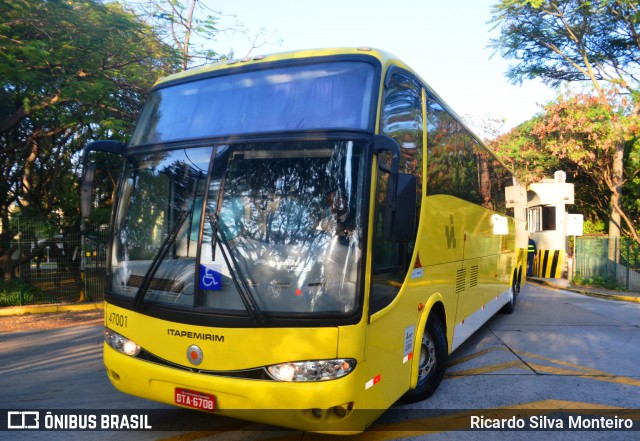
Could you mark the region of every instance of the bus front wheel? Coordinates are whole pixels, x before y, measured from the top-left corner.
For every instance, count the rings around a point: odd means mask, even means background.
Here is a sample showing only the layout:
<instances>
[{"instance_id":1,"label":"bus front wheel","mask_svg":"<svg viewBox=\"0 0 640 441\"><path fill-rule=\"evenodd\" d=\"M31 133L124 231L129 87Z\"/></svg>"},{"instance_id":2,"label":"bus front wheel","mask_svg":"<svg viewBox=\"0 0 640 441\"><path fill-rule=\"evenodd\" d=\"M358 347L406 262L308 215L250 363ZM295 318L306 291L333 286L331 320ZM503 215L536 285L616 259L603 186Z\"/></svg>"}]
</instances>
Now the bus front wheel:
<instances>
[{"instance_id":1,"label":"bus front wheel","mask_svg":"<svg viewBox=\"0 0 640 441\"><path fill-rule=\"evenodd\" d=\"M448 358L448 348L445 328L440 319L435 315L431 315L428 319L424 332L421 339L418 379L415 389L410 390L403 396L402 401L406 403L421 401L427 398L436 390L443 378L447 364Z\"/></svg>"}]
</instances>

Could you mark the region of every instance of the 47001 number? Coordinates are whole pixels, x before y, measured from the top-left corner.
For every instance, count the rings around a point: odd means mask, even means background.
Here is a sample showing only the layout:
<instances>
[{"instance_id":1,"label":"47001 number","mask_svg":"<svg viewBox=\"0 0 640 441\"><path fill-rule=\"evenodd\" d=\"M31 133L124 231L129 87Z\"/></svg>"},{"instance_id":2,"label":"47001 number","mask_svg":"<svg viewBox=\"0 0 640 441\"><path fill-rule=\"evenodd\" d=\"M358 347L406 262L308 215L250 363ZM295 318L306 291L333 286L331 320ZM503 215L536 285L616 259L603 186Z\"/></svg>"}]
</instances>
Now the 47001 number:
<instances>
[{"instance_id":1,"label":"47001 number","mask_svg":"<svg viewBox=\"0 0 640 441\"><path fill-rule=\"evenodd\" d=\"M109 314L109 323L116 326L125 328L127 327L128 317L125 315L114 313L113 312Z\"/></svg>"}]
</instances>

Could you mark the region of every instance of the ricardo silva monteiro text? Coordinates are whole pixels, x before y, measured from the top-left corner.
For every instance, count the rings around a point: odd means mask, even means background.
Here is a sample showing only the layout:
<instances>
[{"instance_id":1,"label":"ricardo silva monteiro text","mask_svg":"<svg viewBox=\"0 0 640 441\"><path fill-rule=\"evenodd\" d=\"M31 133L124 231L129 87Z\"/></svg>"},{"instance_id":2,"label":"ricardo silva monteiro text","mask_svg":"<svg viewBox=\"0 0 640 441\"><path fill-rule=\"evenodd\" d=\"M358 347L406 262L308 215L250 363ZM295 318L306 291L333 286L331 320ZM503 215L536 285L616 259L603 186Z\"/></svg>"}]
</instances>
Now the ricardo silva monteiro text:
<instances>
[{"instance_id":1,"label":"ricardo silva monteiro text","mask_svg":"<svg viewBox=\"0 0 640 441\"><path fill-rule=\"evenodd\" d=\"M526 419L515 416L508 418L489 418L482 416L471 416L471 429L563 429L586 430L610 429L627 430L632 429L634 425L633 420L617 417L597 417L569 416L565 419L561 418L555 418L544 416L532 416Z\"/></svg>"}]
</instances>

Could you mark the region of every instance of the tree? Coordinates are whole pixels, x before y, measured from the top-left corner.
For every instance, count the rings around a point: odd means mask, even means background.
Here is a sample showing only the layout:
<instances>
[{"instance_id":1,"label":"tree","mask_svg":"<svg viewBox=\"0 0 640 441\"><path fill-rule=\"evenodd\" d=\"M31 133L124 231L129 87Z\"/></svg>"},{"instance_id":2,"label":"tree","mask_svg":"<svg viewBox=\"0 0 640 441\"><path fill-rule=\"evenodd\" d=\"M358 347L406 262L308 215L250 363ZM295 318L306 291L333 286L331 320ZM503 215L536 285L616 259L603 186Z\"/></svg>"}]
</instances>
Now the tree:
<instances>
[{"instance_id":1,"label":"tree","mask_svg":"<svg viewBox=\"0 0 640 441\"><path fill-rule=\"evenodd\" d=\"M132 12L141 17L149 26L153 27L156 33L162 40L166 44L173 47L179 52L181 69L185 70L195 62L196 58L202 64L220 59L224 56L209 48L195 43L192 37L200 37L205 40L213 40L218 32L217 25L220 12L211 10L199 0L134 0L126 3Z\"/></svg>"},{"instance_id":2,"label":"tree","mask_svg":"<svg viewBox=\"0 0 640 441\"><path fill-rule=\"evenodd\" d=\"M130 0L126 3L148 23L163 40L167 44L172 46L179 51L181 59L181 69L185 70L190 67L224 59L233 58L233 53L224 54L212 49L210 43L216 40L217 36L224 33L240 33L245 35L251 43L251 47L245 57L255 49L269 43L270 39L264 27L250 39L248 30L242 25L238 23L222 28L218 26L224 16L222 12L208 7L203 0Z\"/></svg>"},{"instance_id":3,"label":"tree","mask_svg":"<svg viewBox=\"0 0 640 441\"><path fill-rule=\"evenodd\" d=\"M513 82L521 82L525 79L539 78L551 85L557 85L563 82L590 81L602 103L608 102L613 110L619 97L614 97L612 102L606 84L612 85L619 93L630 94L635 100L629 114L638 115L640 111L640 101L638 97L638 75L640 71L640 15L636 0L502 0L493 7L493 23L500 28L501 34L499 38L492 40L491 45L505 58L517 61L508 68L507 75ZM615 142L610 180L611 187L609 237L619 237L623 214L621 201L624 181L624 161L629 152L624 149L629 145L622 137ZM624 118L619 118L608 121L612 126L625 125ZM621 134L625 132L623 127L612 127L611 133Z\"/></svg>"},{"instance_id":4,"label":"tree","mask_svg":"<svg viewBox=\"0 0 640 441\"><path fill-rule=\"evenodd\" d=\"M95 1L72 2L57 0L45 1L27 0L0 4L0 16L4 17L0 29L0 76L3 80L0 90L2 109L0 116L0 140L3 150L1 174L5 186L0 197L0 214L4 219L11 203L23 207L29 206L45 215L57 205L53 202L58 196L62 177L70 172L74 156L87 140L101 137L123 139L129 134L144 95L156 78L174 70L176 58L171 49L160 43L149 29L115 3L104 5Z\"/></svg>"},{"instance_id":5,"label":"tree","mask_svg":"<svg viewBox=\"0 0 640 441\"><path fill-rule=\"evenodd\" d=\"M144 96L156 78L175 70L178 58L173 49L160 42L151 29L116 3L103 4L97 0L74 1L68 0L21 0L0 3L0 104L0 218L3 228L7 228L10 212L17 209L24 214L37 214L41 217L65 215L72 216L77 213L78 152L88 140L100 138L123 140L129 135ZM0 251L7 251L12 232L5 230L0 238Z\"/></svg>"},{"instance_id":6,"label":"tree","mask_svg":"<svg viewBox=\"0 0 640 441\"><path fill-rule=\"evenodd\" d=\"M576 184L576 203L582 213L595 220L607 217L614 185L613 178L617 147L622 142L627 153L625 157L625 178L621 184L627 189L616 208L624 220L623 227L626 233L640 243L636 222L640 215L640 209L633 197L640 189L637 181L640 176L640 116L629 114L629 105L622 99L615 108L611 106L611 100L604 100L598 96L580 93L557 97L557 101L547 104L543 113L499 138L494 142L494 150L529 183L538 181L552 170L565 170Z\"/></svg>"}]
</instances>

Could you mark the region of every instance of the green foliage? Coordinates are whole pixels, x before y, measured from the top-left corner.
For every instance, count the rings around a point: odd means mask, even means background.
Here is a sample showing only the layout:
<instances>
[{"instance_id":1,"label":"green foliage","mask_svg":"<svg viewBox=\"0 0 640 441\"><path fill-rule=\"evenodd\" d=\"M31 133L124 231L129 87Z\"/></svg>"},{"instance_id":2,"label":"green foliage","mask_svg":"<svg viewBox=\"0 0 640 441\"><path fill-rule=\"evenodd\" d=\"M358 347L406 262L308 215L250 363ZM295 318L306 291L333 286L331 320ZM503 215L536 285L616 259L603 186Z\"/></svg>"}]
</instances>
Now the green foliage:
<instances>
[{"instance_id":1,"label":"green foliage","mask_svg":"<svg viewBox=\"0 0 640 441\"><path fill-rule=\"evenodd\" d=\"M583 231L585 235L602 235L606 233L606 226L604 221L600 219L592 220L585 219L583 226Z\"/></svg>"},{"instance_id":2,"label":"green foliage","mask_svg":"<svg viewBox=\"0 0 640 441\"><path fill-rule=\"evenodd\" d=\"M624 289L618 285L614 282L601 277L593 277L583 278L580 274L576 274L571 281L572 286L588 287L601 288L611 290L620 291Z\"/></svg>"},{"instance_id":3,"label":"green foliage","mask_svg":"<svg viewBox=\"0 0 640 441\"><path fill-rule=\"evenodd\" d=\"M601 88L600 82L609 83L625 89L631 94L637 87L637 81L633 74L638 65L640 15L637 9L637 2L630 0L596 0L592 1L576 0L501 0L492 7L492 22L501 31L500 36L491 41L491 46L505 58L517 61L507 70L507 76L513 81L518 83L526 79L538 78L551 85L559 85L564 81L591 81L596 88Z\"/></svg>"},{"instance_id":4,"label":"green foliage","mask_svg":"<svg viewBox=\"0 0 640 441\"><path fill-rule=\"evenodd\" d=\"M78 213L79 151L90 139L125 139L130 133L146 92L156 79L177 69L178 56L174 50L160 41L148 26L116 2L103 3L97 0L23 0L0 3L0 109L0 147L3 153L0 163L0 217L6 224L10 208L15 204L24 213L46 217L62 211L65 216L74 216Z\"/></svg>"},{"instance_id":5,"label":"green foliage","mask_svg":"<svg viewBox=\"0 0 640 441\"><path fill-rule=\"evenodd\" d=\"M11 306L19 306L34 303L35 300L42 296L42 294L38 289L27 283L19 279L5 280L0 279L0 307Z\"/></svg>"},{"instance_id":6,"label":"green foliage","mask_svg":"<svg viewBox=\"0 0 640 441\"><path fill-rule=\"evenodd\" d=\"M218 24L221 13L210 8L201 0L141 0L136 2L131 1L127 2L134 8L139 15L146 17L148 22L153 28L156 34L167 44L175 48L180 53L180 62L182 70L195 66L227 58L227 56L219 53L200 41L209 42L214 41L219 31ZM197 43L194 37L199 37Z\"/></svg>"}]
</instances>

